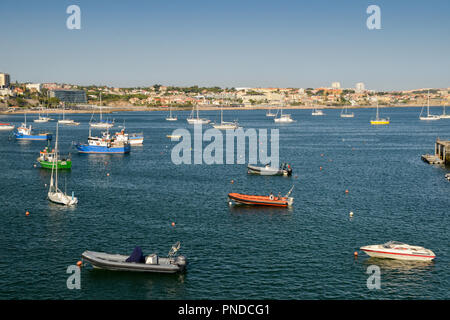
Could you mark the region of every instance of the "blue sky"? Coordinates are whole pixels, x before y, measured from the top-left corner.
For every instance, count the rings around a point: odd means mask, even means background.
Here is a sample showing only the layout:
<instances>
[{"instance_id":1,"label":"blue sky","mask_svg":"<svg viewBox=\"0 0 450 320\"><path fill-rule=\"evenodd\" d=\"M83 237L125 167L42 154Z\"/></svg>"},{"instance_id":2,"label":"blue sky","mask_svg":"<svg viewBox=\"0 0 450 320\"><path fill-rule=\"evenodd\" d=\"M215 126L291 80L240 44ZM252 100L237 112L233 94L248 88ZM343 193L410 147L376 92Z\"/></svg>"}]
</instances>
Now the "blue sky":
<instances>
[{"instance_id":1,"label":"blue sky","mask_svg":"<svg viewBox=\"0 0 450 320\"><path fill-rule=\"evenodd\" d=\"M378 90L395 90L428 87L450 87L450 0L422 1L363 1L359 0L337 1L264 1L212 1L181 0L163 1L121 1L71 0L26 1L16 0L0 4L1 20L0 71L10 73L13 81L56 82L118 86L147 86L156 84L187 86L193 85L231 87L312 87L329 86L334 81L339 81L343 87L353 87L358 82L364 82L367 88ZM81 30L66 29L66 8L73 3L81 7ZM366 8L373 3L381 8L381 30L368 30Z\"/></svg>"}]
</instances>

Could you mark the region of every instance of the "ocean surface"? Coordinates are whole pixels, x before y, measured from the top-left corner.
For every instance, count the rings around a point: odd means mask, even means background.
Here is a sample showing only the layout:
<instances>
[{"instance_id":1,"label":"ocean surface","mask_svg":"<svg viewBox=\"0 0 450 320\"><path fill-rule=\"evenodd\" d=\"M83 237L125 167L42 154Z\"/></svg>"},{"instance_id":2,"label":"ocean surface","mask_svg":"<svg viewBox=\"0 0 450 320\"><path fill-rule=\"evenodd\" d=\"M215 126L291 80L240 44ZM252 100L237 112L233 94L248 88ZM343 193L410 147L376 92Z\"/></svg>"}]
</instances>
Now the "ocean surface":
<instances>
[{"instance_id":1,"label":"ocean surface","mask_svg":"<svg viewBox=\"0 0 450 320\"><path fill-rule=\"evenodd\" d=\"M369 120L375 116L375 109L356 109L354 119L339 118L340 110L326 110L324 117L313 117L310 110L286 110L297 122L279 126L261 110L224 111L224 121L238 120L243 129L279 129L279 146L280 162L289 162L293 169L293 177L248 176L245 164L172 164L171 149L178 144L165 137L176 129L190 127L185 120L190 112L176 112L178 122L165 122L166 112L122 112L105 115L116 120L116 128L124 123L129 132L144 132L144 146L133 147L129 155L79 155L72 142L87 142L90 114L66 114L66 118L81 122L79 126L59 126L60 154L71 154L73 166L71 171L59 173L60 188L78 197L80 203L72 209L50 203L46 198L51 171L40 168L36 160L46 142L20 142L11 137L12 132L0 132L0 299L449 299L450 277L449 225L450 219L450 182L443 178L450 168L428 165L420 159L421 154L434 153L435 138L450 139L450 120L419 121L420 108L382 108L380 113L391 118L390 126L371 126ZM156 253L165 257L176 240L181 242L180 254L187 256L189 264L185 274L167 275L114 272L94 269L88 264L81 269L81 289L67 289L68 266L77 264L85 250L130 254L135 246L140 246L145 254ZM382 243L394 240L431 249L438 256L433 263L412 263L370 258L358 249L362 246ZM286 194L293 185L294 204L290 209L229 206L226 195L230 192L257 194ZM367 289L369 265L378 265L381 271L381 289ZM56 122L40 124L31 121L38 116L29 114L26 119L37 130L56 132ZM0 115L0 121L19 125L25 119L23 115ZM219 111L200 111L201 116L217 121L221 119ZM439 107L432 107L432 113L442 113Z\"/></svg>"}]
</instances>

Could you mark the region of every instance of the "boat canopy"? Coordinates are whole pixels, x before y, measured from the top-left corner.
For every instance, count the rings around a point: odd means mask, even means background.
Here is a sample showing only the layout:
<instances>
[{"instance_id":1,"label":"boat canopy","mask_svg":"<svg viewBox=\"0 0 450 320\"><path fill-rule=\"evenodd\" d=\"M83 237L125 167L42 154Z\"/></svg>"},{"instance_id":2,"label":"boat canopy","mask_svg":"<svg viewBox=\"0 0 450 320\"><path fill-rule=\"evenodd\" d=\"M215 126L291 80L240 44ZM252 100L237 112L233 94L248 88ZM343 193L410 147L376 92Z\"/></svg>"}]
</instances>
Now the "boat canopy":
<instances>
[{"instance_id":1,"label":"boat canopy","mask_svg":"<svg viewBox=\"0 0 450 320\"><path fill-rule=\"evenodd\" d=\"M133 251L131 255L126 259L126 262L145 263L145 258L143 254L142 249L138 246L136 246Z\"/></svg>"}]
</instances>

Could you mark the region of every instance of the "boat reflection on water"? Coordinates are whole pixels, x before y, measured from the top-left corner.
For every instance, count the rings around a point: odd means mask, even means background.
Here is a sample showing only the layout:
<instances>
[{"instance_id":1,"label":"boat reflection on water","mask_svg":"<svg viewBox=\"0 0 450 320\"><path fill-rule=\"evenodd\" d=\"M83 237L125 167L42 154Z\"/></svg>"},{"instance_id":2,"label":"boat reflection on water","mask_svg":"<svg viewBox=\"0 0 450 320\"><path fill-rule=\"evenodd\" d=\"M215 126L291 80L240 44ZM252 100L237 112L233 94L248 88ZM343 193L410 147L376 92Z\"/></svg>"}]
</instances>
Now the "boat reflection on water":
<instances>
[{"instance_id":1,"label":"boat reflection on water","mask_svg":"<svg viewBox=\"0 0 450 320\"><path fill-rule=\"evenodd\" d=\"M362 263L367 266L374 265L378 266L382 271L387 272L394 272L412 274L416 274L421 271L425 272L426 271L431 271L434 267L434 261L412 261L404 260L388 259L382 258L370 257Z\"/></svg>"},{"instance_id":2,"label":"boat reflection on water","mask_svg":"<svg viewBox=\"0 0 450 320\"><path fill-rule=\"evenodd\" d=\"M258 206L252 206L241 204L234 204L232 205L228 205L230 213L238 215L266 215L291 216L294 210L292 206L286 207L280 207Z\"/></svg>"},{"instance_id":3,"label":"boat reflection on water","mask_svg":"<svg viewBox=\"0 0 450 320\"><path fill-rule=\"evenodd\" d=\"M96 291L102 288L102 298L111 299L117 298L117 292L127 292L129 288L138 288L142 295L139 299L157 299L159 290L163 290L169 299L184 299L187 294L185 284L187 273L177 273L173 274L155 273L125 272L120 272L94 268L89 266L89 272L82 273L88 283L95 283ZM121 299L136 299L135 293L130 293L129 297L121 295ZM114 283L114 288L110 285Z\"/></svg>"}]
</instances>

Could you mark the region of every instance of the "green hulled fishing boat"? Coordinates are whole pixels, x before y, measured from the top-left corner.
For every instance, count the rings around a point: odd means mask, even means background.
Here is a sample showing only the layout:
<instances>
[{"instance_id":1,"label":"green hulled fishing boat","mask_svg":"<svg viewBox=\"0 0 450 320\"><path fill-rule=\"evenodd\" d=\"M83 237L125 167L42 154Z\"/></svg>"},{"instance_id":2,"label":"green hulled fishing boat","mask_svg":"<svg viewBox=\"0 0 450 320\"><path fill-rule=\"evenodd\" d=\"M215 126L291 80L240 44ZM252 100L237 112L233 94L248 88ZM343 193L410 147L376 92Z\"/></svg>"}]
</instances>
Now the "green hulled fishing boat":
<instances>
[{"instance_id":1,"label":"green hulled fishing boat","mask_svg":"<svg viewBox=\"0 0 450 320\"><path fill-rule=\"evenodd\" d=\"M44 150L40 152L40 156L36 159L41 165L42 168L51 169L55 164L54 160L55 156L56 155L54 150L50 150L49 146L48 146L44 148ZM71 169L71 167L72 163L70 158L69 157L63 158L60 159L58 156L58 159L56 163L57 165L57 169Z\"/></svg>"}]
</instances>

